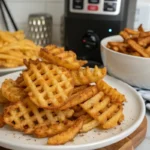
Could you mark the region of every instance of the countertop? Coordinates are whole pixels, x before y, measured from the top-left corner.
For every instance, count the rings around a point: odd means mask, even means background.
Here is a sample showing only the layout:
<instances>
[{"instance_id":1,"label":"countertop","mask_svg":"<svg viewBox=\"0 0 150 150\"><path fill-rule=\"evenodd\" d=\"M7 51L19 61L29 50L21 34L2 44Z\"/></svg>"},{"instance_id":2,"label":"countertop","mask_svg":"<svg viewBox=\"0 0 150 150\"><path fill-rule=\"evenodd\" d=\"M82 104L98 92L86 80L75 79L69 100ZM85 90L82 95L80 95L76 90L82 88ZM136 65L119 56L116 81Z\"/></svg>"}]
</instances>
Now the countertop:
<instances>
[{"instance_id":1,"label":"countertop","mask_svg":"<svg viewBox=\"0 0 150 150\"><path fill-rule=\"evenodd\" d=\"M147 128L147 132L146 136L144 140L135 150L150 150L150 111L147 111L146 114L147 119L148 123Z\"/></svg>"}]
</instances>

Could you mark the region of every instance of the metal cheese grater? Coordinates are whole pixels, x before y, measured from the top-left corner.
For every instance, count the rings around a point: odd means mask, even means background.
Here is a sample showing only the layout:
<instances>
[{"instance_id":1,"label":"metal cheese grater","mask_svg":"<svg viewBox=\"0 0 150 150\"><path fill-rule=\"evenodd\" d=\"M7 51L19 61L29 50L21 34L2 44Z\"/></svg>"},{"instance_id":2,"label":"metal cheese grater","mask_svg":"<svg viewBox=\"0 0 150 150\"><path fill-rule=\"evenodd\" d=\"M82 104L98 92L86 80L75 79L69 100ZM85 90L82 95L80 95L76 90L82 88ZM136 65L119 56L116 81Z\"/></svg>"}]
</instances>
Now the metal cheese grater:
<instances>
[{"instance_id":1,"label":"metal cheese grater","mask_svg":"<svg viewBox=\"0 0 150 150\"><path fill-rule=\"evenodd\" d=\"M52 38L52 16L48 14L32 14L29 16L28 23L28 35L27 35L29 39L30 39L38 45L45 46L49 44L51 44Z\"/></svg>"}]
</instances>

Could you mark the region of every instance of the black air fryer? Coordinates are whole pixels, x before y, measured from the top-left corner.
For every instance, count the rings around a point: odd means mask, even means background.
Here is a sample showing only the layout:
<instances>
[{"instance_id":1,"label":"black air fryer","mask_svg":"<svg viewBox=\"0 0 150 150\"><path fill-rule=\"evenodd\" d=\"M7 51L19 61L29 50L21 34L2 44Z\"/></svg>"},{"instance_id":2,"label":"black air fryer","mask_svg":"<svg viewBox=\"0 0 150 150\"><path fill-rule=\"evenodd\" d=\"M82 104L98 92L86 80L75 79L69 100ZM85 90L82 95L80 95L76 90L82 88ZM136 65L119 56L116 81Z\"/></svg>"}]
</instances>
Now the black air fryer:
<instances>
[{"instance_id":1,"label":"black air fryer","mask_svg":"<svg viewBox=\"0 0 150 150\"><path fill-rule=\"evenodd\" d=\"M71 50L73 50L77 55L79 59L84 59L88 60L89 64L88 65L92 67L96 64L100 66L102 63L100 55L100 41L105 37L118 34L123 28L128 27L133 28L134 19L136 6L136 0L65 0L65 45L66 49Z\"/></svg>"}]
</instances>

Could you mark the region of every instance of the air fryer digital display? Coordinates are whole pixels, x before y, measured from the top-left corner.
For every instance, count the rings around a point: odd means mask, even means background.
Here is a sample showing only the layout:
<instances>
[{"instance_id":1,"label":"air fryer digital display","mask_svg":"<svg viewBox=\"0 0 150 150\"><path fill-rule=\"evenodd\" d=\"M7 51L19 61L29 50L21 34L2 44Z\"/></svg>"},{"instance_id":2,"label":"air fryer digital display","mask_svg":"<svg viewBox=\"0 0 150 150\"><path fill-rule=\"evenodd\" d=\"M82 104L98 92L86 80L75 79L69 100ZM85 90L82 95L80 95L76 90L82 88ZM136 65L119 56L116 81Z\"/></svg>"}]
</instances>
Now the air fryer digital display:
<instances>
[{"instance_id":1,"label":"air fryer digital display","mask_svg":"<svg viewBox=\"0 0 150 150\"><path fill-rule=\"evenodd\" d=\"M121 0L70 0L70 12L75 13L91 14L95 14L110 15L118 15L120 12Z\"/></svg>"}]
</instances>

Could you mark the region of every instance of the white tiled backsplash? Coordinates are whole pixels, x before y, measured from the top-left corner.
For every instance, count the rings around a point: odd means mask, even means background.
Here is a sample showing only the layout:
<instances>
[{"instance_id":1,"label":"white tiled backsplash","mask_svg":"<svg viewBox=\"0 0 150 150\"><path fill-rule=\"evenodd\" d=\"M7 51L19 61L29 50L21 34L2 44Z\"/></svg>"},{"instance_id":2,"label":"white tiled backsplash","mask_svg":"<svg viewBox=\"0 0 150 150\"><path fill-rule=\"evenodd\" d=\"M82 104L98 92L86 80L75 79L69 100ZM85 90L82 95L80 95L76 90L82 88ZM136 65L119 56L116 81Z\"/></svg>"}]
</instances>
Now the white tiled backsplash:
<instances>
[{"instance_id":1,"label":"white tiled backsplash","mask_svg":"<svg viewBox=\"0 0 150 150\"><path fill-rule=\"evenodd\" d=\"M26 34L27 32L28 21L28 17L30 14L37 13L47 13L53 16L53 30L52 43L55 44L60 45L61 42L59 41L61 40L60 35L60 29L61 17L64 13L64 0L6 0L6 2L11 13L19 29L21 29L25 31ZM4 24L2 20L2 18L0 15L0 29L5 30ZM8 19L8 24L11 30L13 30L12 25Z\"/></svg>"}]
</instances>

